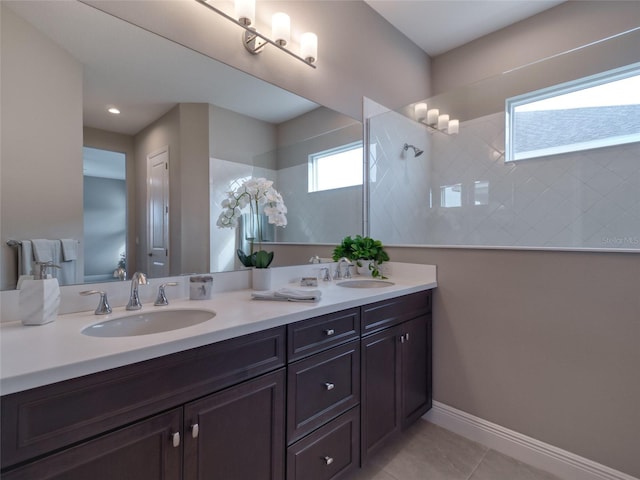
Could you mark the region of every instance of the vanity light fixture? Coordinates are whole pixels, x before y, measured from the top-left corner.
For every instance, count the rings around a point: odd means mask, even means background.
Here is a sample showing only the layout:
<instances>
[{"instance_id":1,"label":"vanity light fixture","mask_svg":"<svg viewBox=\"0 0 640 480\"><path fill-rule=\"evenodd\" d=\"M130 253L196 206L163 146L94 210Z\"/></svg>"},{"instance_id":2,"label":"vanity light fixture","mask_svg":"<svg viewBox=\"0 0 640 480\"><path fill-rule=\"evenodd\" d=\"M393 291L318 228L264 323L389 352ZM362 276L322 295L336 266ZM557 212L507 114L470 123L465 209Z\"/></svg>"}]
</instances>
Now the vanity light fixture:
<instances>
[{"instance_id":1,"label":"vanity light fixture","mask_svg":"<svg viewBox=\"0 0 640 480\"><path fill-rule=\"evenodd\" d=\"M288 47L291 42L291 23L290 18L286 13L278 12L272 16L272 38L258 31L255 26L255 0L235 0L235 18L212 4L214 0L195 0L201 4L244 29L242 40L244 46L251 54L259 54L268 43L274 46L315 69L318 56L318 37L314 33L308 32L302 35L300 41L300 54L295 53Z\"/></svg>"},{"instance_id":2,"label":"vanity light fixture","mask_svg":"<svg viewBox=\"0 0 640 480\"><path fill-rule=\"evenodd\" d=\"M427 126L430 130L435 131L449 135L454 135L459 133L459 120L450 118L449 114L441 114L439 109L429 109L426 103L422 102L414 105L414 116L415 120Z\"/></svg>"}]
</instances>

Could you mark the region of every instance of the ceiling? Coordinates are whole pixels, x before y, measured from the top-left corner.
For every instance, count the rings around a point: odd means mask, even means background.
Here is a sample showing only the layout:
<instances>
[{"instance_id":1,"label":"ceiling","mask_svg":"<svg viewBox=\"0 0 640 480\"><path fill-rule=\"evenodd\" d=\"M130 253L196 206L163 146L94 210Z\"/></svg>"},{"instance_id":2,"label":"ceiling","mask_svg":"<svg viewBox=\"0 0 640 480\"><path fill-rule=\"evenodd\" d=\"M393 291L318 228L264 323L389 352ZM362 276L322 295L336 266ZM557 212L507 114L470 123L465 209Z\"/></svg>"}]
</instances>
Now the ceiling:
<instances>
[{"instance_id":1,"label":"ceiling","mask_svg":"<svg viewBox=\"0 0 640 480\"><path fill-rule=\"evenodd\" d=\"M390 23L429 55L433 57L553 7L565 0L363 0Z\"/></svg>"}]
</instances>

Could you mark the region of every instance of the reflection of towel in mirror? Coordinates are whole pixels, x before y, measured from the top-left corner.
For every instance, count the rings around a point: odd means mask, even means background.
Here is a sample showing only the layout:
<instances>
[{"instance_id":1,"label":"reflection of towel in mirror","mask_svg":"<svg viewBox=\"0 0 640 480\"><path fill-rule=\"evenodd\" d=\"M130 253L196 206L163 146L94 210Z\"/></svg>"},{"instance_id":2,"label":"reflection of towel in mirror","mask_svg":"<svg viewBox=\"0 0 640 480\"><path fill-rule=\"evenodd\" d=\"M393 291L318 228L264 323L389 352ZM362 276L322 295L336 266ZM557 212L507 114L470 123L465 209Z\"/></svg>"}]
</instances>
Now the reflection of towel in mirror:
<instances>
[{"instance_id":1,"label":"reflection of towel in mirror","mask_svg":"<svg viewBox=\"0 0 640 480\"><path fill-rule=\"evenodd\" d=\"M32 275L33 263L33 256L32 245L31 241L27 240L23 240L20 244L18 251L18 277L25 275Z\"/></svg>"},{"instance_id":2,"label":"reflection of towel in mirror","mask_svg":"<svg viewBox=\"0 0 640 480\"><path fill-rule=\"evenodd\" d=\"M77 283L76 272L76 260L63 261L63 253L61 240L38 239L32 239L31 242L33 246L33 255L36 262L51 262L55 265L57 265L61 268L53 268L48 270L52 277L57 278L61 285L68 285ZM76 244L75 248L77 253L77 241L73 240Z\"/></svg>"},{"instance_id":3,"label":"reflection of towel in mirror","mask_svg":"<svg viewBox=\"0 0 640 480\"><path fill-rule=\"evenodd\" d=\"M72 261L77 259L78 241L74 239L60 239L62 250L62 261L67 262Z\"/></svg>"},{"instance_id":4,"label":"reflection of towel in mirror","mask_svg":"<svg viewBox=\"0 0 640 480\"><path fill-rule=\"evenodd\" d=\"M42 239L32 239L33 251L36 262L46 263L47 262L52 262L56 265L59 261L58 248L58 242L54 240Z\"/></svg>"}]
</instances>

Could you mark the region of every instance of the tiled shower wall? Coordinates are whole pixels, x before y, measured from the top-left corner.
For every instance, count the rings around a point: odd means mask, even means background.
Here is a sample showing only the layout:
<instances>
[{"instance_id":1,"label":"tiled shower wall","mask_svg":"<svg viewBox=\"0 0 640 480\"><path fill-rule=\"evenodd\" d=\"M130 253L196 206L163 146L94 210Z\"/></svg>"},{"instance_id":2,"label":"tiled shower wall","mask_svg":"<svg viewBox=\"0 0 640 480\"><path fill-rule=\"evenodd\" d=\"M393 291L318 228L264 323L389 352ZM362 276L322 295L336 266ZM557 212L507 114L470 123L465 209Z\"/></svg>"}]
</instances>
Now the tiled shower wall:
<instances>
[{"instance_id":1,"label":"tiled shower wall","mask_svg":"<svg viewBox=\"0 0 640 480\"><path fill-rule=\"evenodd\" d=\"M277 182L288 209L287 217L288 221L287 227L283 229L277 229L276 236L278 242L309 243L339 243L345 235L354 235L362 232L362 186L346 187L328 191L308 192L308 165L305 163L278 170Z\"/></svg>"},{"instance_id":2,"label":"tiled shower wall","mask_svg":"<svg viewBox=\"0 0 640 480\"><path fill-rule=\"evenodd\" d=\"M436 132L395 112L388 112L369 119L369 136L371 144L370 235L388 244L501 246L640 250L640 143L605 148L516 162L504 163L504 113L498 113L461 123L459 135L449 136ZM422 156L414 158L412 152L401 152L405 141L426 151Z\"/></svg>"}]
</instances>

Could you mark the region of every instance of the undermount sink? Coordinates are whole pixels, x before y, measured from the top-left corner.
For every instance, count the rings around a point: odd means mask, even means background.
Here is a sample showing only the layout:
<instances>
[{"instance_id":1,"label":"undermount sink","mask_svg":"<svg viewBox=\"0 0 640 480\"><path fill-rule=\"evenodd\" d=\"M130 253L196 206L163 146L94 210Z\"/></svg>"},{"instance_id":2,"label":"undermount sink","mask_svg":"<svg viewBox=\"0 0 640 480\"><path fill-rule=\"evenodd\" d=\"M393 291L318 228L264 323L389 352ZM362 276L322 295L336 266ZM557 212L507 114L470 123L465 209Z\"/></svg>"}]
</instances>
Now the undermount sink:
<instances>
[{"instance_id":1,"label":"undermount sink","mask_svg":"<svg viewBox=\"0 0 640 480\"><path fill-rule=\"evenodd\" d=\"M382 280L372 279L364 279L360 280L353 280L345 281L337 283L338 286L350 288L377 288L386 287L394 285L394 282Z\"/></svg>"},{"instance_id":2,"label":"undermount sink","mask_svg":"<svg viewBox=\"0 0 640 480\"><path fill-rule=\"evenodd\" d=\"M199 324L209 320L215 316L215 312L205 310L179 309L135 313L100 322L84 328L81 333L88 336L99 337L119 337L145 335L175 330Z\"/></svg>"}]
</instances>

